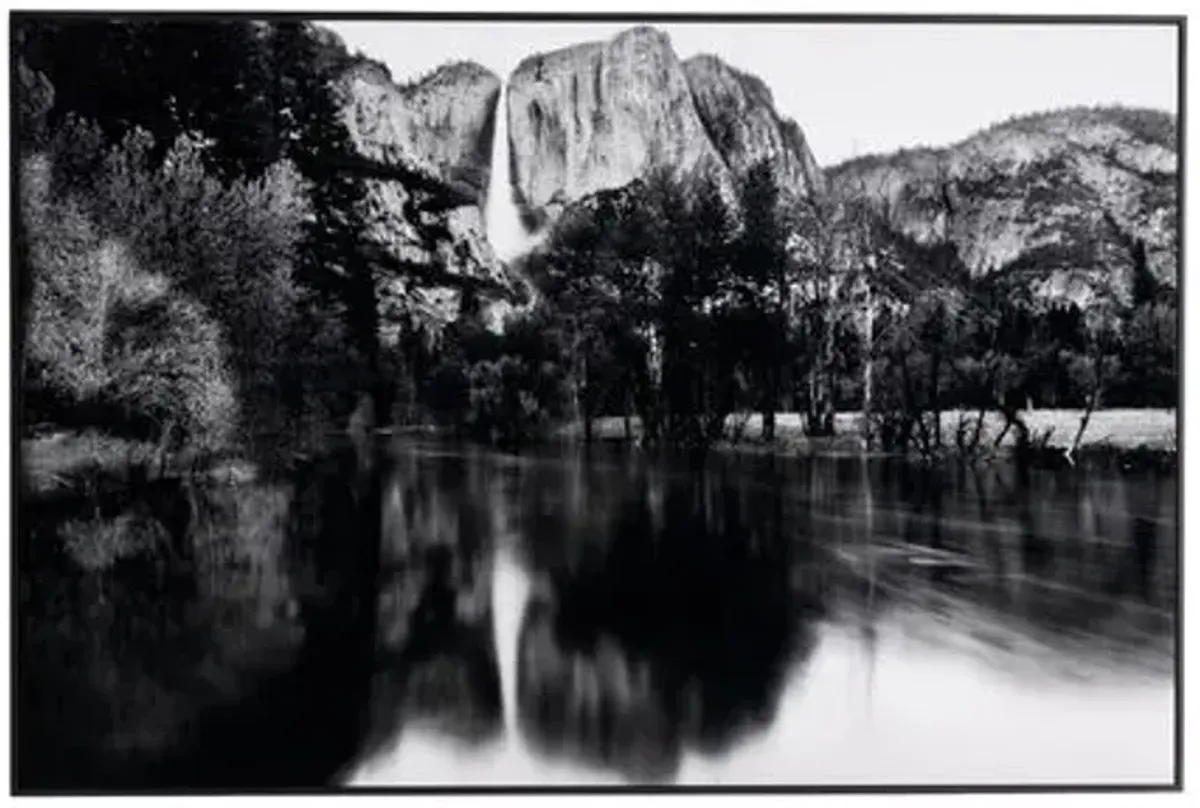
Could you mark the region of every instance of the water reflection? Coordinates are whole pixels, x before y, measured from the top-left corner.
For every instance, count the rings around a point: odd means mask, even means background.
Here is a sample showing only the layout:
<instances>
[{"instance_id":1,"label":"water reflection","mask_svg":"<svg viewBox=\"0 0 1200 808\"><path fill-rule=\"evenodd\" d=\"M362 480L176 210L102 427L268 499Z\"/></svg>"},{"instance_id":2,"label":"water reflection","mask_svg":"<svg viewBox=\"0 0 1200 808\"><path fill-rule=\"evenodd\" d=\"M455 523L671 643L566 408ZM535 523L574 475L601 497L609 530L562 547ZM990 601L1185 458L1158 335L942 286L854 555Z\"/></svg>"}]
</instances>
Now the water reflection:
<instances>
[{"instance_id":1,"label":"water reflection","mask_svg":"<svg viewBox=\"0 0 1200 808\"><path fill-rule=\"evenodd\" d=\"M655 521L647 490L630 486L612 518L603 548L572 567L567 561L567 543L538 547L534 568L549 580L545 595L528 610L522 631L519 669L521 726L546 754L573 754L614 768L634 779L668 779L676 773L686 747L716 755L739 738L771 723L788 666L800 664L812 651L811 620L820 608L816 592L792 591L791 555L803 552L785 540L778 516L779 488L741 494L716 475L670 486L662 498L661 518ZM744 509L758 512L761 518L744 532ZM596 513L586 506L574 513Z\"/></svg>"},{"instance_id":2,"label":"water reflection","mask_svg":"<svg viewBox=\"0 0 1200 808\"><path fill-rule=\"evenodd\" d=\"M384 488L380 628L377 644L372 710L374 720L367 747L391 744L405 723L415 724L475 744L493 737L501 727L501 698L495 646L492 640L491 577L487 554L489 530L479 522L480 509L458 506L458 496L467 483L468 470L463 458L453 458L431 467L420 465L418 456L400 456Z\"/></svg>"},{"instance_id":3,"label":"water reflection","mask_svg":"<svg viewBox=\"0 0 1200 808\"><path fill-rule=\"evenodd\" d=\"M19 546L21 599L18 608L18 787L27 790L315 786L331 781L354 757L362 734L375 625L372 615L379 557L378 484L358 453L346 449L303 467L291 478L238 487L201 480L117 480L103 475L54 493L22 492Z\"/></svg>"},{"instance_id":4,"label":"water reflection","mask_svg":"<svg viewBox=\"0 0 1200 808\"><path fill-rule=\"evenodd\" d=\"M1175 476L1158 472L920 469L889 461L736 457L660 461L613 449L514 456L431 444L398 443L367 463L361 451L334 452L287 478L240 486L118 481L95 490L22 497L20 541L21 576L18 635L19 781L24 788L242 787L382 783L973 783L1170 781L1172 766L1174 623L1177 600ZM111 564L89 561L94 546L122 546Z\"/></svg>"},{"instance_id":5,"label":"water reflection","mask_svg":"<svg viewBox=\"0 0 1200 808\"><path fill-rule=\"evenodd\" d=\"M456 519L468 519L499 548L495 584L521 594L494 598L492 642L500 658L517 657L499 665L505 712L517 711L494 742L464 757L428 734L414 733L364 766L359 783L439 782L438 771L458 782L766 782L787 783L976 782L1169 780L1171 768L1171 681L1174 598L1174 479L1105 472L1016 474L1013 469L937 470L855 459L806 460L724 459L696 465L648 462L617 452L509 457L478 452L467 458L417 448L418 478L437 479L439 465L468 464L454 483ZM1128 733L1131 743L1096 747L1102 726ZM913 760L904 737L921 737L935 759ZM814 750L805 764L788 749L821 743L842 757ZM939 698L951 717L933 721ZM1032 736L1071 748L1057 753Z\"/></svg>"}]
</instances>

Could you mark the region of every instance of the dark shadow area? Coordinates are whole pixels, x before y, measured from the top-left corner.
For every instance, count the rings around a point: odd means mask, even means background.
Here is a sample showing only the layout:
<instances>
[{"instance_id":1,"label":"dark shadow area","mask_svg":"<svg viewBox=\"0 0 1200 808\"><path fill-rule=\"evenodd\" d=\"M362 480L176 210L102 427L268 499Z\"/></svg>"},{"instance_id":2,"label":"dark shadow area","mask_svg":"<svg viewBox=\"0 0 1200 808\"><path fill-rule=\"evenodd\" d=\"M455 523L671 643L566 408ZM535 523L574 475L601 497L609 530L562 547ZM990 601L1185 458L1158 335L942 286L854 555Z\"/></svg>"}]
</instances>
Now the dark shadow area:
<instances>
[{"instance_id":1,"label":"dark shadow area","mask_svg":"<svg viewBox=\"0 0 1200 808\"><path fill-rule=\"evenodd\" d=\"M386 481L383 517L383 560L380 583L380 624L371 694L371 714L362 757L374 755L396 739L406 724L421 724L472 745L494 739L502 727L501 691L494 644L490 570L487 553L488 530L475 503L447 495L465 486L465 471L461 458L440 464L423 464L408 454L397 459L397 467Z\"/></svg>"},{"instance_id":2,"label":"dark shadow area","mask_svg":"<svg viewBox=\"0 0 1200 808\"><path fill-rule=\"evenodd\" d=\"M547 583L544 594L532 603L523 620L518 667L521 730L544 754L573 756L636 780L671 780L686 750L715 755L772 723L782 688L814 650L814 621L822 609L816 592L794 588L792 571L805 547L784 538L779 488L755 491L716 469L705 473L661 480L661 487L630 485L603 546L572 565L555 556L552 540L535 541L530 550L535 570Z\"/></svg>"},{"instance_id":3,"label":"dark shadow area","mask_svg":"<svg viewBox=\"0 0 1200 808\"><path fill-rule=\"evenodd\" d=\"M53 497L22 498L20 527L15 791L34 792L318 787L329 784L355 756L364 733L374 650L379 553L380 475L371 468L373 459L347 446L305 466L284 482L264 481L240 488L202 485L192 480L80 481Z\"/></svg>"}]
</instances>

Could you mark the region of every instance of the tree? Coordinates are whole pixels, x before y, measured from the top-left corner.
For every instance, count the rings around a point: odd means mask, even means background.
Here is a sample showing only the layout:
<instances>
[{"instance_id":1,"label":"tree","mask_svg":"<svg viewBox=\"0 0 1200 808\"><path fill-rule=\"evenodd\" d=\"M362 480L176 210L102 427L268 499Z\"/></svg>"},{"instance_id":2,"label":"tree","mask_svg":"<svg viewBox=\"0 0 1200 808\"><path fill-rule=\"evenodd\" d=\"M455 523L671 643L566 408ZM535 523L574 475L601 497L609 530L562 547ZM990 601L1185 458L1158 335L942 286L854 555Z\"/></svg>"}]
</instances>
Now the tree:
<instances>
[{"instance_id":1,"label":"tree","mask_svg":"<svg viewBox=\"0 0 1200 808\"><path fill-rule=\"evenodd\" d=\"M753 165L740 189L740 203L742 226L736 245L733 267L735 301L746 313L749 326L744 344L752 346L748 360L752 366L752 373L760 392L760 406L763 422L762 438L769 443L775 439L775 412L779 406L789 354L788 323L791 307L792 265L786 249L790 235L783 220L778 189L770 161L764 159Z\"/></svg>"},{"instance_id":2,"label":"tree","mask_svg":"<svg viewBox=\"0 0 1200 808\"><path fill-rule=\"evenodd\" d=\"M206 308L176 289L164 275L145 271L117 240L106 236L76 201L53 193L47 158L30 156L21 166L23 260L31 288L26 323L23 376L26 410L72 426L101 428L138 439L157 441L165 448L224 448L235 432L238 408L223 335Z\"/></svg>"},{"instance_id":3,"label":"tree","mask_svg":"<svg viewBox=\"0 0 1200 808\"><path fill-rule=\"evenodd\" d=\"M316 293L316 299L326 306L335 301L344 305L346 325L360 373L357 386L370 392L376 413L385 414L391 412L389 389L380 372L379 317L374 271L361 253L367 225L364 218L365 182L361 176L343 169L346 162L353 159L354 146L341 117L330 76L321 70L316 43L308 23L282 21L272 25L266 41L279 90L279 106L275 109L283 130L293 134L287 151L309 185L312 211L301 245L298 279Z\"/></svg>"},{"instance_id":4,"label":"tree","mask_svg":"<svg viewBox=\"0 0 1200 808\"><path fill-rule=\"evenodd\" d=\"M17 28L20 49L34 69L43 72L59 92L50 123L56 128L71 114L97 123L108 142L119 142L135 129L147 131L159 147L154 160L161 159L178 137L203 132L217 147L206 154L207 167L225 179L257 175L281 158L289 133L274 113L280 105L264 39L270 25L251 21L222 21L194 22L84 19L23 20Z\"/></svg>"},{"instance_id":5,"label":"tree","mask_svg":"<svg viewBox=\"0 0 1200 808\"><path fill-rule=\"evenodd\" d=\"M836 303L835 296L839 289L838 270L844 267L842 244L836 228L839 211L836 201L822 199L809 199L802 202L798 214L800 242L797 258L800 294L799 337L804 349L802 364L807 388L803 397L805 404L805 431L810 436L826 436L834 433L834 364L836 324L843 311Z\"/></svg>"},{"instance_id":6,"label":"tree","mask_svg":"<svg viewBox=\"0 0 1200 808\"><path fill-rule=\"evenodd\" d=\"M720 436L733 405L731 379L735 358L720 338L727 312L734 219L716 181L705 174L659 188L652 198L651 214L659 224L652 260L662 269L659 326L662 334L663 388L666 433L672 442L695 447L708 446Z\"/></svg>"},{"instance_id":7,"label":"tree","mask_svg":"<svg viewBox=\"0 0 1200 808\"><path fill-rule=\"evenodd\" d=\"M854 198L846 201L841 209L839 218L849 270L847 282L854 308L861 312L859 330L861 347L859 353L861 378L860 395L864 443L868 449L874 444L874 371L878 325L882 311L894 302L892 291L904 273L898 252L896 235L893 230L892 205L885 178L872 193L861 183Z\"/></svg>"}]
</instances>

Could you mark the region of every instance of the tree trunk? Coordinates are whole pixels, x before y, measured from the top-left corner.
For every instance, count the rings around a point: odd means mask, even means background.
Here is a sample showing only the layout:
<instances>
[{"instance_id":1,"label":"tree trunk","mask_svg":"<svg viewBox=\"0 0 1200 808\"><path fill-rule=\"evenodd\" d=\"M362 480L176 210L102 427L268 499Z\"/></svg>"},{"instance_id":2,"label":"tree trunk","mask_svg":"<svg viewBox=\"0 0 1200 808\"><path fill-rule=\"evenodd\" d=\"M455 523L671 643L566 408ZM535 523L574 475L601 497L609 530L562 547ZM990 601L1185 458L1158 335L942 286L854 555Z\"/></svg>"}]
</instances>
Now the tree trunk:
<instances>
[{"instance_id":1,"label":"tree trunk","mask_svg":"<svg viewBox=\"0 0 1200 808\"><path fill-rule=\"evenodd\" d=\"M873 391L872 384L874 313L874 305L871 293L868 288L868 297L863 352L862 387L862 423L863 439L867 450L871 449L873 444L872 424L871 420Z\"/></svg>"},{"instance_id":2,"label":"tree trunk","mask_svg":"<svg viewBox=\"0 0 1200 808\"><path fill-rule=\"evenodd\" d=\"M808 393L806 409L807 409L805 420L807 433L811 436L817 435L817 430L816 419L818 411L817 390L817 381L816 379L817 369L815 366L809 370L808 379Z\"/></svg>"},{"instance_id":3,"label":"tree trunk","mask_svg":"<svg viewBox=\"0 0 1200 808\"><path fill-rule=\"evenodd\" d=\"M776 386L777 373L773 371L769 373L767 384L767 391L762 406L762 440L767 443L775 441L776 423L776 411L777 391Z\"/></svg>"},{"instance_id":4,"label":"tree trunk","mask_svg":"<svg viewBox=\"0 0 1200 808\"><path fill-rule=\"evenodd\" d=\"M817 435L824 436L831 436L834 432L834 411L832 367L833 363L833 337L831 324L826 317L822 324L822 336L819 348L817 426Z\"/></svg>"},{"instance_id":5,"label":"tree trunk","mask_svg":"<svg viewBox=\"0 0 1200 808\"><path fill-rule=\"evenodd\" d=\"M583 428L585 440L588 439L588 427L585 422L581 392L580 351L580 339L577 324L572 329L571 339L568 386L570 390L570 405L572 420L576 428Z\"/></svg>"},{"instance_id":6,"label":"tree trunk","mask_svg":"<svg viewBox=\"0 0 1200 808\"><path fill-rule=\"evenodd\" d=\"M582 369L581 390L584 437L585 444L590 444L593 439L593 410L589 387L589 361L585 355L582 359Z\"/></svg>"},{"instance_id":7,"label":"tree trunk","mask_svg":"<svg viewBox=\"0 0 1200 808\"><path fill-rule=\"evenodd\" d=\"M940 386L940 374L942 359L940 351L935 351L931 362L930 401L933 412L933 446L940 451L943 445L941 417Z\"/></svg>"},{"instance_id":8,"label":"tree trunk","mask_svg":"<svg viewBox=\"0 0 1200 808\"><path fill-rule=\"evenodd\" d=\"M1097 360L1097 383L1088 398L1086 408L1080 420L1079 426L1071 446L1066 453L1066 457L1069 462L1074 463L1074 456L1080 446L1094 410L1098 407L1100 401L1101 389L1100 364L1102 360Z\"/></svg>"}]
</instances>

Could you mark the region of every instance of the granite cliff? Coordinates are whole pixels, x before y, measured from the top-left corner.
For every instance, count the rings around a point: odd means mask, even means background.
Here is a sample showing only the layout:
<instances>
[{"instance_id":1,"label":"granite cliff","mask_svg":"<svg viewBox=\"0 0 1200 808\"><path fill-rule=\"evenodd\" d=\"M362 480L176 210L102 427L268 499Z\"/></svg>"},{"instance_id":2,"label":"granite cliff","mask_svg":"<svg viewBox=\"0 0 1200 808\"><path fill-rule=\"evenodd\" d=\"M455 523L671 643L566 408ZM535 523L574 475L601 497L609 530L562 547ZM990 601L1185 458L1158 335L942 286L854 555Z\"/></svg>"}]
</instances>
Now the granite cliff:
<instances>
[{"instance_id":1,"label":"granite cliff","mask_svg":"<svg viewBox=\"0 0 1200 808\"><path fill-rule=\"evenodd\" d=\"M1070 108L1011 119L945 148L923 148L857 159L826 169L831 192L844 198L865 194L882 208L886 204L894 225L919 241L928 241L946 231L972 274L1019 273L1043 293L1083 298L1088 279L1115 279L1117 289L1127 288L1137 242L1144 243L1148 267L1159 280L1175 287L1177 279L1178 162L1175 118L1163 112L1117 108ZM948 223L944 217L945 198L955 213Z\"/></svg>"},{"instance_id":2,"label":"granite cliff","mask_svg":"<svg viewBox=\"0 0 1200 808\"><path fill-rule=\"evenodd\" d=\"M512 290L508 275L487 241L483 216L490 175L490 152L501 81L496 75L473 63L448 64L410 84L396 84L385 66L365 58L344 58L337 84L343 119L358 153L354 170L366 177L371 246L385 271L378 273L381 306L385 307L385 338L404 314L436 329L456 318L464 289L472 289L499 296Z\"/></svg>"},{"instance_id":3,"label":"granite cliff","mask_svg":"<svg viewBox=\"0 0 1200 808\"><path fill-rule=\"evenodd\" d=\"M1019 273L1042 292L1081 296L1088 280L1106 276L1128 280L1138 243L1144 245L1148 267L1161 280L1174 286L1177 276L1177 148L1174 117L1160 112L1114 108L1070 109L1011 119L947 147L915 149L857 159L821 170L797 124L779 113L768 85L708 54L679 60L666 33L637 26L605 42L591 42L528 57L511 73L505 95L513 196L528 226L552 224L569 208L585 210L596 195L628 189L655 168L707 172L728 190L759 160L768 161L784 194L793 198L830 194L844 199L864 194L889 211L894 226L921 242L938 238L947 224L941 211L949 198L954 212L948 232L971 274ZM376 170L369 182L375 240L403 263L428 265L415 295L427 318L443 323L455 315L461 288L512 289L516 283L487 242L483 218L492 166L490 151L501 95L501 79L475 64L448 65L409 85L397 86L383 66L361 58L349 59L341 79L345 119L363 160ZM409 204L427 183L458 200L437 213L414 215ZM423 237L432 231L450 234L434 252Z\"/></svg>"},{"instance_id":4,"label":"granite cliff","mask_svg":"<svg viewBox=\"0 0 1200 808\"><path fill-rule=\"evenodd\" d=\"M697 112L709 137L728 169L736 176L744 177L756 162L767 159L773 166L776 180L780 188L794 196L807 196L824 191L824 177L799 126L792 120L778 115L771 91L761 79L735 69L713 55L698 55L684 62L684 68Z\"/></svg>"},{"instance_id":5,"label":"granite cliff","mask_svg":"<svg viewBox=\"0 0 1200 808\"><path fill-rule=\"evenodd\" d=\"M536 226L559 217L564 207L596 192L626 185L656 168L709 172L726 189L758 159L769 158L775 166L782 186L802 195L822 186L821 175L797 125L775 113L770 92L761 81L732 69L715 57L700 56L681 63L665 33L645 26L627 30L607 42L586 43L524 59L510 77L507 97L512 170L516 197L528 222Z\"/></svg>"}]
</instances>

